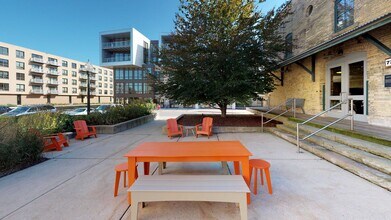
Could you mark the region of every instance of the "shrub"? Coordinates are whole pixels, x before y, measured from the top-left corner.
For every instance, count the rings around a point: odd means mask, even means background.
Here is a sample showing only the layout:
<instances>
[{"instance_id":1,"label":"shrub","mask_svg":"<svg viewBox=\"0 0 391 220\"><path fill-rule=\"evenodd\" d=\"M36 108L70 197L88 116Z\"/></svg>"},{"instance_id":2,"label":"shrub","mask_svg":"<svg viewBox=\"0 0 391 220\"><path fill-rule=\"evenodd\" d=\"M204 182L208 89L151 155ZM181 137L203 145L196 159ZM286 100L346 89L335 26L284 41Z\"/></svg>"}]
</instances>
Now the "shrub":
<instances>
[{"instance_id":1,"label":"shrub","mask_svg":"<svg viewBox=\"0 0 391 220\"><path fill-rule=\"evenodd\" d=\"M34 163L42 158L43 146L43 142L42 138L31 132L22 127L17 122L14 118L9 118L5 119L0 119L0 130L3 132L0 132L0 171L2 172L6 170L13 169L19 165L24 165Z\"/></svg>"},{"instance_id":2,"label":"shrub","mask_svg":"<svg viewBox=\"0 0 391 220\"><path fill-rule=\"evenodd\" d=\"M59 113L42 112L30 115L21 116L17 118L17 122L23 129L28 130L34 129L39 131L43 135L51 134L61 132L73 131L73 120L72 116L67 115Z\"/></svg>"}]
</instances>

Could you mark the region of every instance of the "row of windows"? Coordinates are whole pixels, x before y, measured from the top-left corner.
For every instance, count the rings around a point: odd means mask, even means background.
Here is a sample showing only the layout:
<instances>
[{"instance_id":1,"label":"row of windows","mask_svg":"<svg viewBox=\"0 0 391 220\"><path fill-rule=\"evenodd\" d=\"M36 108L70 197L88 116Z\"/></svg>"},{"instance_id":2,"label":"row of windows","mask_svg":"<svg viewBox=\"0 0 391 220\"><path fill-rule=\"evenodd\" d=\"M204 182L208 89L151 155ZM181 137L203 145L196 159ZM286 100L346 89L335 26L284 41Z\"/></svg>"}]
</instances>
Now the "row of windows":
<instances>
[{"instance_id":1,"label":"row of windows","mask_svg":"<svg viewBox=\"0 0 391 220\"><path fill-rule=\"evenodd\" d=\"M145 72L147 71L140 69L115 69L114 72L114 76L116 80L121 80L126 79L124 80L133 79L143 79L145 76Z\"/></svg>"},{"instance_id":2,"label":"row of windows","mask_svg":"<svg viewBox=\"0 0 391 220\"><path fill-rule=\"evenodd\" d=\"M152 87L146 83L116 83L115 88L116 95L117 94L130 94L134 93L139 94L152 94Z\"/></svg>"},{"instance_id":3,"label":"row of windows","mask_svg":"<svg viewBox=\"0 0 391 220\"><path fill-rule=\"evenodd\" d=\"M9 72L7 71L0 71L0 79L9 79ZM19 80L25 80L25 74L23 73L16 73L16 79Z\"/></svg>"},{"instance_id":4,"label":"row of windows","mask_svg":"<svg viewBox=\"0 0 391 220\"><path fill-rule=\"evenodd\" d=\"M0 83L0 91L9 91L9 84L7 83ZM19 92L25 92L25 85L23 84L16 84L16 91Z\"/></svg>"}]
</instances>

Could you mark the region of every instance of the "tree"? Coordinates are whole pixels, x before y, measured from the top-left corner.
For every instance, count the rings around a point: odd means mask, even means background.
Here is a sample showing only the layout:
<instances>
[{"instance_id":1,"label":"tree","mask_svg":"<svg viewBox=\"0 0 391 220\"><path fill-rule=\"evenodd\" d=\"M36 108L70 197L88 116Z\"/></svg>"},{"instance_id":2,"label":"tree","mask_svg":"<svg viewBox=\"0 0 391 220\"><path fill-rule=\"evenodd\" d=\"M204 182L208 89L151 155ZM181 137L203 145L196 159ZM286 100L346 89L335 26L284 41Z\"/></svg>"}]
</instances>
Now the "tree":
<instances>
[{"instance_id":1,"label":"tree","mask_svg":"<svg viewBox=\"0 0 391 220\"><path fill-rule=\"evenodd\" d=\"M175 30L170 37L169 41L161 48L161 62L166 81L157 85L157 90L166 97L176 100L184 104L204 103L219 106L223 118L226 116L227 105L236 102L246 102L252 98L257 98L258 94L270 93L274 88L274 82L271 73L281 60L280 56L285 50L284 39L279 33L279 27L283 24L285 16L288 14L287 5L282 6L276 10L272 10L264 14L258 11L255 0L180 0L179 11L176 15L175 24Z\"/></svg>"}]
</instances>

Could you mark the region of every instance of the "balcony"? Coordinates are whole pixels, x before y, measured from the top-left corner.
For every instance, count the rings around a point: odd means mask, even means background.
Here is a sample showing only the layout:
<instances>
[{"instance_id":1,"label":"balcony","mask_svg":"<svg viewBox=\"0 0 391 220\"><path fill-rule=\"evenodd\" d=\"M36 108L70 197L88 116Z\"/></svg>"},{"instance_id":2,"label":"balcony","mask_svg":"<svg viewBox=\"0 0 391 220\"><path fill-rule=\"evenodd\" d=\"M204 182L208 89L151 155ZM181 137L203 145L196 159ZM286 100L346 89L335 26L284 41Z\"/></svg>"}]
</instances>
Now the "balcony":
<instances>
[{"instance_id":1,"label":"balcony","mask_svg":"<svg viewBox=\"0 0 391 220\"><path fill-rule=\"evenodd\" d=\"M60 73L58 71L50 70L45 73L49 75L60 76Z\"/></svg>"},{"instance_id":2,"label":"balcony","mask_svg":"<svg viewBox=\"0 0 391 220\"><path fill-rule=\"evenodd\" d=\"M80 90L79 95L87 95L87 91L81 91Z\"/></svg>"},{"instance_id":3,"label":"balcony","mask_svg":"<svg viewBox=\"0 0 391 220\"><path fill-rule=\"evenodd\" d=\"M87 88L85 87L87 87L87 83L79 83L79 87Z\"/></svg>"},{"instance_id":4,"label":"balcony","mask_svg":"<svg viewBox=\"0 0 391 220\"><path fill-rule=\"evenodd\" d=\"M36 57L32 57L30 60L30 62L32 62L44 64L45 63L43 59L41 58Z\"/></svg>"},{"instance_id":5,"label":"balcony","mask_svg":"<svg viewBox=\"0 0 391 220\"><path fill-rule=\"evenodd\" d=\"M52 61L48 60L47 63L47 65L56 66L58 67L61 66L57 61Z\"/></svg>"},{"instance_id":6,"label":"balcony","mask_svg":"<svg viewBox=\"0 0 391 220\"><path fill-rule=\"evenodd\" d=\"M46 83L49 87L49 85L56 86L60 84L59 81L53 80L49 80L47 81L46 82Z\"/></svg>"},{"instance_id":7,"label":"balcony","mask_svg":"<svg viewBox=\"0 0 391 220\"><path fill-rule=\"evenodd\" d=\"M85 74L80 74L79 77L79 79L87 80L88 78L89 77Z\"/></svg>"},{"instance_id":8,"label":"balcony","mask_svg":"<svg viewBox=\"0 0 391 220\"><path fill-rule=\"evenodd\" d=\"M103 58L103 62L105 63L112 62L119 62L130 61L130 55L126 55L128 56L113 57L109 57Z\"/></svg>"},{"instance_id":9,"label":"balcony","mask_svg":"<svg viewBox=\"0 0 391 220\"><path fill-rule=\"evenodd\" d=\"M33 73L43 74L44 72L43 68L34 68L34 67L30 69L30 72Z\"/></svg>"},{"instance_id":10,"label":"balcony","mask_svg":"<svg viewBox=\"0 0 391 220\"><path fill-rule=\"evenodd\" d=\"M110 49L119 48L130 47L130 41L118 41L116 42L103 42L102 44L102 48L105 49Z\"/></svg>"},{"instance_id":11,"label":"balcony","mask_svg":"<svg viewBox=\"0 0 391 220\"><path fill-rule=\"evenodd\" d=\"M43 92L44 94L43 89L32 89L31 91L30 89L30 94L43 94Z\"/></svg>"},{"instance_id":12,"label":"balcony","mask_svg":"<svg viewBox=\"0 0 391 220\"><path fill-rule=\"evenodd\" d=\"M58 94L58 90L47 90L45 94Z\"/></svg>"},{"instance_id":13,"label":"balcony","mask_svg":"<svg viewBox=\"0 0 391 220\"><path fill-rule=\"evenodd\" d=\"M43 79L39 78L32 78L31 80L30 78L30 83L33 84L43 84L44 83Z\"/></svg>"},{"instance_id":14,"label":"balcony","mask_svg":"<svg viewBox=\"0 0 391 220\"><path fill-rule=\"evenodd\" d=\"M86 67L81 67L80 69L79 67L79 72L87 72L87 69ZM90 73L94 73L95 74L96 73L96 69L95 68L92 70L88 70Z\"/></svg>"}]
</instances>

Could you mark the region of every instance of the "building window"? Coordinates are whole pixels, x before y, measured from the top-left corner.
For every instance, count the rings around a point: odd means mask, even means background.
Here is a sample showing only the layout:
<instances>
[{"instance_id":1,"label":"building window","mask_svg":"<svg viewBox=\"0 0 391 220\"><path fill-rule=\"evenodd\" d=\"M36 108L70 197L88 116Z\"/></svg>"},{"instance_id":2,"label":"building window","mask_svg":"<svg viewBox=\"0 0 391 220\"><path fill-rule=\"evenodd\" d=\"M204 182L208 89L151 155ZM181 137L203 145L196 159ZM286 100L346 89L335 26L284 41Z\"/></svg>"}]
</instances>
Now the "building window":
<instances>
[{"instance_id":1,"label":"building window","mask_svg":"<svg viewBox=\"0 0 391 220\"><path fill-rule=\"evenodd\" d=\"M102 80L102 76L98 76L99 80Z\"/></svg>"},{"instance_id":2,"label":"building window","mask_svg":"<svg viewBox=\"0 0 391 220\"><path fill-rule=\"evenodd\" d=\"M25 79L25 74L23 73L16 73L16 79L19 80L24 81Z\"/></svg>"},{"instance_id":3,"label":"building window","mask_svg":"<svg viewBox=\"0 0 391 220\"><path fill-rule=\"evenodd\" d=\"M67 87L63 87L62 89L62 93L68 93L68 88Z\"/></svg>"},{"instance_id":4,"label":"building window","mask_svg":"<svg viewBox=\"0 0 391 220\"><path fill-rule=\"evenodd\" d=\"M43 56L41 55L36 54L32 54L32 58L43 59Z\"/></svg>"},{"instance_id":5,"label":"building window","mask_svg":"<svg viewBox=\"0 0 391 220\"><path fill-rule=\"evenodd\" d=\"M7 67L9 67L9 61L6 59L1 59L0 57L0 66Z\"/></svg>"},{"instance_id":6,"label":"building window","mask_svg":"<svg viewBox=\"0 0 391 220\"><path fill-rule=\"evenodd\" d=\"M287 59L291 57L292 57L293 51L293 44L292 33L290 33L286 35L285 40L285 59Z\"/></svg>"},{"instance_id":7,"label":"building window","mask_svg":"<svg viewBox=\"0 0 391 220\"><path fill-rule=\"evenodd\" d=\"M123 69L116 69L115 72L115 77L117 80L121 80L124 79ZM107 79L107 77L104 78Z\"/></svg>"},{"instance_id":8,"label":"building window","mask_svg":"<svg viewBox=\"0 0 391 220\"><path fill-rule=\"evenodd\" d=\"M0 91L9 91L9 84L7 83L0 83Z\"/></svg>"},{"instance_id":9,"label":"building window","mask_svg":"<svg viewBox=\"0 0 391 220\"><path fill-rule=\"evenodd\" d=\"M107 82L108 80L108 78L106 77L104 77L104 81Z\"/></svg>"},{"instance_id":10,"label":"building window","mask_svg":"<svg viewBox=\"0 0 391 220\"><path fill-rule=\"evenodd\" d=\"M142 69L138 69L134 70L134 79L143 79L144 75Z\"/></svg>"},{"instance_id":11,"label":"building window","mask_svg":"<svg viewBox=\"0 0 391 220\"><path fill-rule=\"evenodd\" d=\"M24 70L25 69L25 65L24 62L22 62L16 61L16 67L17 69L21 69Z\"/></svg>"},{"instance_id":12,"label":"building window","mask_svg":"<svg viewBox=\"0 0 391 220\"><path fill-rule=\"evenodd\" d=\"M7 71L0 71L0 79L9 79L9 72Z\"/></svg>"},{"instance_id":13,"label":"building window","mask_svg":"<svg viewBox=\"0 0 391 220\"><path fill-rule=\"evenodd\" d=\"M111 89L110 92L111 96L113 93L113 91Z\"/></svg>"},{"instance_id":14,"label":"building window","mask_svg":"<svg viewBox=\"0 0 391 220\"><path fill-rule=\"evenodd\" d=\"M77 64L76 63L72 63L72 67L73 69L77 69Z\"/></svg>"},{"instance_id":15,"label":"building window","mask_svg":"<svg viewBox=\"0 0 391 220\"><path fill-rule=\"evenodd\" d=\"M62 80L62 84L63 84L67 85L68 83L68 79L64 78Z\"/></svg>"},{"instance_id":16,"label":"building window","mask_svg":"<svg viewBox=\"0 0 391 220\"><path fill-rule=\"evenodd\" d=\"M98 87L101 88L102 88L102 83L98 83Z\"/></svg>"},{"instance_id":17,"label":"building window","mask_svg":"<svg viewBox=\"0 0 391 220\"><path fill-rule=\"evenodd\" d=\"M16 84L16 91L19 92L24 92L25 90L25 85L23 84Z\"/></svg>"},{"instance_id":18,"label":"building window","mask_svg":"<svg viewBox=\"0 0 391 220\"><path fill-rule=\"evenodd\" d=\"M104 94L107 95L108 93L108 91L106 90L104 90Z\"/></svg>"},{"instance_id":19,"label":"building window","mask_svg":"<svg viewBox=\"0 0 391 220\"><path fill-rule=\"evenodd\" d=\"M72 71L72 77L77 77L77 72L76 71Z\"/></svg>"},{"instance_id":20,"label":"building window","mask_svg":"<svg viewBox=\"0 0 391 220\"><path fill-rule=\"evenodd\" d=\"M104 88L108 88L108 84L106 83L104 83Z\"/></svg>"},{"instance_id":21,"label":"building window","mask_svg":"<svg viewBox=\"0 0 391 220\"><path fill-rule=\"evenodd\" d=\"M116 83L116 94L123 94L124 92L124 84L122 83ZM107 88L106 86L105 88ZM107 91L106 89L105 91Z\"/></svg>"},{"instance_id":22,"label":"building window","mask_svg":"<svg viewBox=\"0 0 391 220\"><path fill-rule=\"evenodd\" d=\"M102 69L98 69L98 73L101 74L102 73Z\"/></svg>"},{"instance_id":23,"label":"building window","mask_svg":"<svg viewBox=\"0 0 391 220\"><path fill-rule=\"evenodd\" d=\"M104 75L107 75L107 70L104 70Z\"/></svg>"},{"instance_id":24,"label":"building window","mask_svg":"<svg viewBox=\"0 0 391 220\"><path fill-rule=\"evenodd\" d=\"M110 84L110 88L113 88L113 84Z\"/></svg>"},{"instance_id":25,"label":"building window","mask_svg":"<svg viewBox=\"0 0 391 220\"><path fill-rule=\"evenodd\" d=\"M19 58L23 58L21 59L25 58L25 54L24 51L16 50L16 57Z\"/></svg>"},{"instance_id":26,"label":"building window","mask_svg":"<svg viewBox=\"0 0 391 220\"><path fill-rule=\"evenodd\" d=\"M102 94L102 90L100 88L99 90L99 94Z\"/></svg>"},{"instance_id":27,"label":"building window","mask_svg":"<svg viewBox=\"0 0 391 220\"><path fill-rule=\"evenodd\" d=\"M75 94L77 93L77 88L72 88L72 93Z\"/></svg>"},{"instance_id":28,"label":"building window","mask_svg":"<svg viewBox=\"0 0 391 220\"><path fill-rule=\"evenodd\" d=\"M147 42L143 42L144 46L143 44L144 48L143 46L143 59L144 63L148 63L149 61L149 46Z\"/></svg>"},{"instance_id":29,"label":"building window","mask_svg":"<svg viewBox=\"0 0 391 220\"><path fill-rule=\"evenodd\" d=\"M142 83L134 83L134 89L135 93L140 94L142 94Z\"/></svg>"},{"instance_id":30,"label":"building window","mask_svg":"<svg viewBox=\"0 0 391 220\"><path fill-rule=\"evenodd\" d=\"M77 85L77 80L73 79L72 80L72 85Z\"/></svg>"},{"instance_id":31,"label":"building window","mask_svg":"<svg viewBox=\"0 0 391 220\"><path fill-rule=\"evenodd\" d=\"M0 45L0 54L3 55L8 55L9 53L8 48L4 47L1 47Z\"/></svg>"},{"instance_id":32,"label":"building window","mask_svg":"<svg viewBox=\"0 0 391 220\"><path fill-rule=\"evenodd\" d=\"M354 22L354 0L336 0L335 3L335 31L337 32L353 24Z\"/></svg>"},{"instance_id":33,"label":"building window","mask_svg":"<svg viewBox=\"0 0 391 220\"><path fill-rule=\"evenodd\" d=\"M62 66L64 67L68 67L68 62L64 60L62 60Z\"/></svg>"},{"instance_id":34,"label":"building window","mask_svg":"<svg viewBox=\"0 0 391 220\"><path fill-rule=\"evenodd\" d=\"M63 77L64 76L68 76L68 70L63 69L62 72Z\"/></svg>"}]
</instances>

